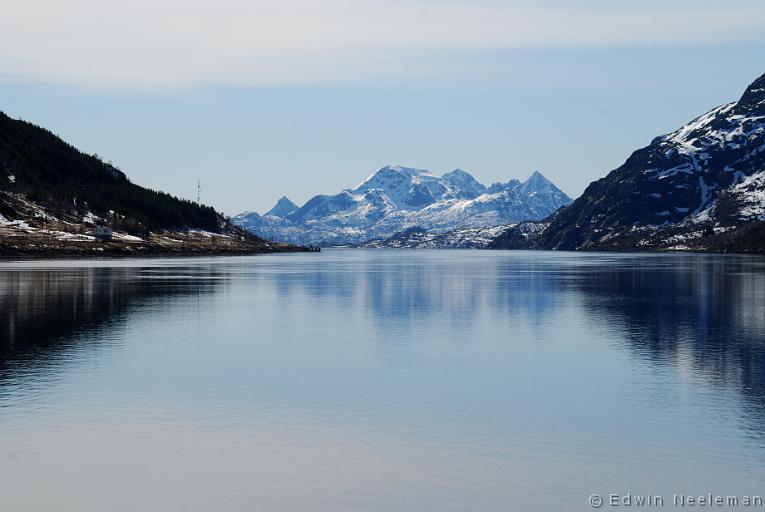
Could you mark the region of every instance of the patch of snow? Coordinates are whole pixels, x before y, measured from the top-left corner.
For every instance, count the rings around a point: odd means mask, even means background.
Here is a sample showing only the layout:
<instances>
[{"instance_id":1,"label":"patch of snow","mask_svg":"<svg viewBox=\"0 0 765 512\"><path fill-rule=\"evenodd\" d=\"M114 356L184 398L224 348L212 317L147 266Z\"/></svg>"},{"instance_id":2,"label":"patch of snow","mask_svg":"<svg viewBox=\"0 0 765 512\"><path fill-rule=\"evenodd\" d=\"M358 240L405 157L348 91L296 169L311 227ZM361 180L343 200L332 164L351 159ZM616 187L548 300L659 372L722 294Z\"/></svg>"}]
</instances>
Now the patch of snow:
<instances>
[{"instance_id":1,"label":"patch of snow","mask_svg":"<svg viewBox=\"0 0 765 512\"><path fill-rule=\"evenodd\" d=\"M703 177L704 176L699 176L700 199L700 203L698 208L693 213L697 213L704 209L711 197L711 191L717 188L717 185L707 185Z\"/></svg>"},{"instance_id":2,"label":"patch of snow","mask_svg":"<svg viewBox=\"0 0 765 512\"><path fill-rule=\"evenodd\" d=\"M127 234L113 232L112 234L112 238L118 240L120 240L128 242L140 242L144 241L142 238L135 236Z\"/></svg>"},{"instance_id":3,"label":"patch of snow","mask_svg":"<svg viewBox=\"0 0 765 512\"><path fill-rule=\"evenodd\" d=\"M696 132L706 127L719 116L731 110L737 104L734 102L718 107L695 119L678 130L664 137L664 140L674 142L685 148L692 147L691 143L696 140L690 137Z\"/></svg>"},{"instance_id":4,"label":"patch of snow","mask_svg":"<svg viewBox=\"0 0 765 512\"><path fill-rule=\"evenodd\" d=\"M707 224L712 222L712 212L717 202L716 200L713 200L706 208L699 212L691 215L685 219L684 218L683 224Z\"/></svg>"},{"instance_id":5,"label":"patch of snow","mask_svg":"<svg viewBox=\"0 0 765 512\"><path fill-rule=\"evenodd\" d=\"M196 234L209 238L216 237L220 237L223 235L216 233L200 229L191 229L187 231L190 233Z\"/></svg>"},{"instance_id":6,"label":"patch of snow","mask_svg":"<svg viewBox=\"0 0 765 512\"><path fill-rule=\"evenodd\" d=\"M10 226L13 226L26 231L35 231L33 230L35 229L28 225L25 221L19 220L16 220L8 222L4 225Z\"/></svg>"},{"instance_id":7,"label":"patch of snow","mask_svg":"<svg viewBox=\"0 0 765 512\"><path fill-rule=\"evenodd\" d=\"M96 239L94 236L82 234L59 231L42 230L39 232L45 233L56 239L63 241L95 241Z\"/></svg>"},{"instance_id":8,"label":"patch of snow","mask_svg":"<svg viewBox=\"0 0 765 512\"><path fill-rule=\"evenodd\" d=\"M684 163L677 166L667 169L659 171L658 169L650 169L645 171L645 174L652 173L654 174L655 178L659 180L677 175L679 173L694 174L695 168L691 163Z\"/></svg>"},{"instance_id":9,"label":"patch of snow","mask_svg":"<svg viewBox=\"0 0 765 512\"><path fill-rule=\"evenodd\" d=\"M756 218L761 219L765 218L765 171L761 171L753 174L743 179L737 184L730 188L730 192L737 200L741 206L739 213L742 219Z\"/></svg>"},{"instance_id":10,"label":"patch of snow","mask_svg":"<svg viewBox=\"0 0 765 512\"><path fill-rule=\"evenodd\" d=\"M88 224L95 224L102 219L92 213L93 212L88 211L84 217L83 216L82 222Z\"/></svg>"}]
</instances>

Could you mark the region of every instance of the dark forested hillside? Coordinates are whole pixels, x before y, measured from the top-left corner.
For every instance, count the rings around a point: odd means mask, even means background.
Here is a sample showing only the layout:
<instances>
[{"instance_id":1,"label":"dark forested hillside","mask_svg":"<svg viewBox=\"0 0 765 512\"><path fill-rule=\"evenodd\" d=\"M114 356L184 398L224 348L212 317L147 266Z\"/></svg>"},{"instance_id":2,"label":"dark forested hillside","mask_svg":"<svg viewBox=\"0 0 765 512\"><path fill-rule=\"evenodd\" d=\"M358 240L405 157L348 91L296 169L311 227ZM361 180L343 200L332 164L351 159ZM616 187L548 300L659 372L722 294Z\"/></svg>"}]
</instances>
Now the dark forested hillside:
<instances>
[{"instance_id":1,"label":"dark forested hillside","mask_svg":"<svg viewBox=\"0 0 765 512\"><path fill-rule=\"evenodd\" d=\"M140 229L198 228L219 232L224 222L223 217L212 208L177 198L165 193L147 189L130 182L126 175L112 165L101 161L98 157L85 154L45 129L24 121L15 120L0 112L0 190L24 194L29 199L43 205L52 213L72 213L84 215L90 212L104 219L115 227L129 231Z\"/></svg>"}]
</instances>

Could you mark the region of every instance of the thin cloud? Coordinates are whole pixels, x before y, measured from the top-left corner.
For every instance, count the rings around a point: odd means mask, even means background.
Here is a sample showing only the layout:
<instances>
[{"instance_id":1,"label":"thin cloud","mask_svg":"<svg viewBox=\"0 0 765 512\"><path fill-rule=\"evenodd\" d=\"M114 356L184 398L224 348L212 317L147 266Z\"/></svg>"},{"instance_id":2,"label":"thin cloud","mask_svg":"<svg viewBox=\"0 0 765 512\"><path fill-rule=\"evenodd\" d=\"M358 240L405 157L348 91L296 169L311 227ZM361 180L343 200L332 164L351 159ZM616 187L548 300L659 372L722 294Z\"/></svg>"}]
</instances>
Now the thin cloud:
<instances>
[{"instance_id":1,"label":"thin cloud","mask_svg":"<svg viewBox=\"0 0 765 512\"><path fill-rule=\"evenodd\" d=\"M441 50L557 46L635 45L762 42L765 6L752 2L731 3L677 2L670 6L648 1L625 7L623 2L513 2L477 1L267 0L69 0L6 0L0 22L0 65L6 78L95 86L144 87L212 84L219 85L267 85L366 80L384 76L426 72L428 55Z\"/></svg>"}]
</instances>

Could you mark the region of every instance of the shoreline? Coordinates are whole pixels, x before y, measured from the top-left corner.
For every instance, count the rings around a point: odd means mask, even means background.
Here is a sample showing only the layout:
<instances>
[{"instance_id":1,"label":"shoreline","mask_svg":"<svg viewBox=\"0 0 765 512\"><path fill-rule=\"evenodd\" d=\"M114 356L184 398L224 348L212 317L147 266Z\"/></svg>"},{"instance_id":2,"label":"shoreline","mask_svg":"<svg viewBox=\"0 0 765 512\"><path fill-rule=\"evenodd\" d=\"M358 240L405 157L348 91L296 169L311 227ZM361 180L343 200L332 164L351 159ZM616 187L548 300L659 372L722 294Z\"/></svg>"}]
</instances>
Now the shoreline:
<instances>
[{"instance_id":1,"label":"shoreline","mask_svg":"<svg viewBox=\"0 0 765 512\"><path fill-rule=\"evenodd\" d=\"M16 233L11 235L0 233L0 260L21 259L44 259L174 257L274 254L286 253L315 252L315 248L268 242L252 237L236 237L224 234L191 232L170 232L154 233L143 239L84 240L64 240L38 232Z\"/></svg>"},{"instance_id":2,"label":"shoreline","mask_svg":"<svg viewBox=\"0 0 765 512\"><path fill-rule=\"evenodd\" d=\"M124 259L183 258L229 256L243 256L281 254L292 254L316 252L302 247L269 250L186 250L166 251L162 250L128 251L112 250L108 251L62 250L51 250L41 251L30 250L10 251L0 248L0 262L69 259Z\"/></svg>"}]
</instances>

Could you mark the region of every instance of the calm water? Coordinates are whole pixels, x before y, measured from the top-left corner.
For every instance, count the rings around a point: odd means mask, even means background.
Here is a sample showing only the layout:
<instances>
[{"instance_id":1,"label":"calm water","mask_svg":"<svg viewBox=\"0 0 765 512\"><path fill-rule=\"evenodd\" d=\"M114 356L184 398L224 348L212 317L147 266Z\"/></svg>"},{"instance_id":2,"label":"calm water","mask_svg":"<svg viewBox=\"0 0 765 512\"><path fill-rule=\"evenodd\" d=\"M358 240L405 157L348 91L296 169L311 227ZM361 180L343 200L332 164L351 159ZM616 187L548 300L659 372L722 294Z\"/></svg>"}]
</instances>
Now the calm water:
<instances>
[{"instance_id":1,"label":"calm water","mask_svg":"<svg viewBox=\"0 0 765 512\"><path fill-rule=\"evenodd\" d=\"M674 494L765 495L765 259L739 256L562 254L525 252L338 250L318 254L199 259L0 263L0 502L4 511L428 511L587 510L590 493Z\"/></svg>"}]
</instances>

